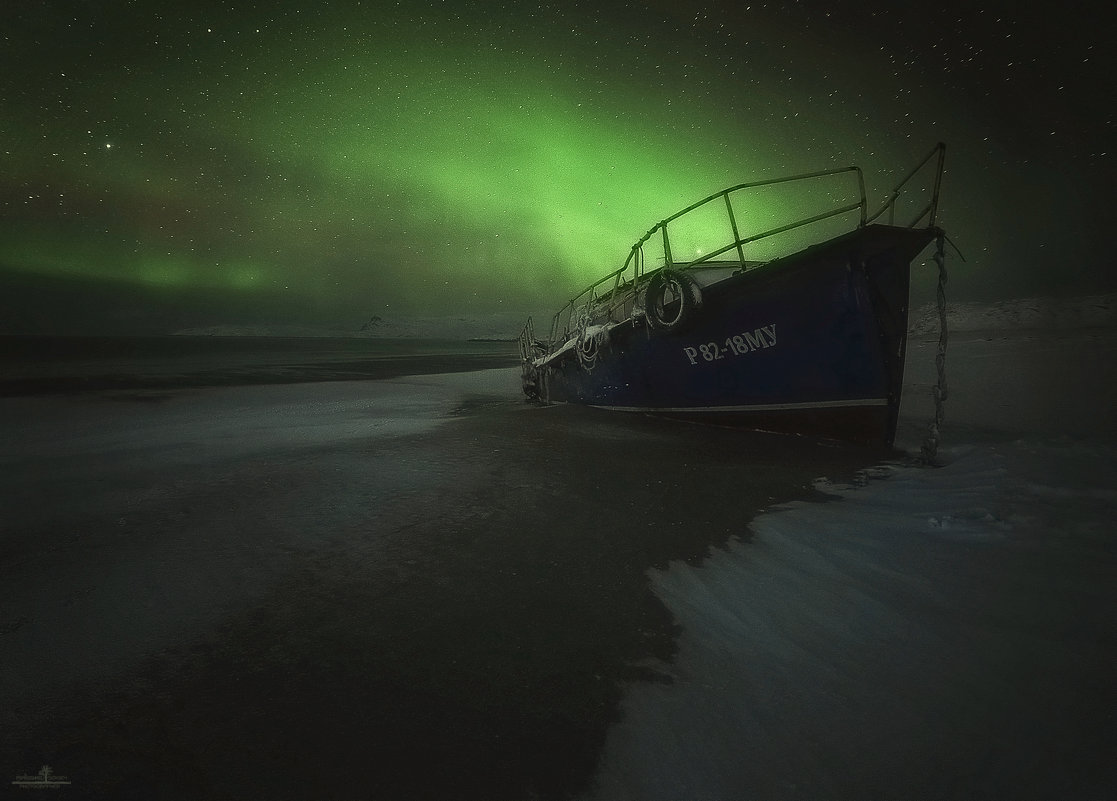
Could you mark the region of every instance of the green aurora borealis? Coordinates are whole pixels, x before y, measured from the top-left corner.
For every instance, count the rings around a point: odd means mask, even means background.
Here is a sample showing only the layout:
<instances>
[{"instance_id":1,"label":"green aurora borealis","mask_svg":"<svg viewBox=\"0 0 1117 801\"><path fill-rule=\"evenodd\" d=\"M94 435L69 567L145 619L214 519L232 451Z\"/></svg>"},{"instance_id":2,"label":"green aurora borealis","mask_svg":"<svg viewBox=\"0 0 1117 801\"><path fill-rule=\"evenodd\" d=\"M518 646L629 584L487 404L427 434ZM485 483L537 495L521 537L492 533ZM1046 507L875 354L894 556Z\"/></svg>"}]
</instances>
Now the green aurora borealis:
<instances>
[{"instance_id":1,"label":"green aurora borealis","mask_svg":"<svg viewBox=\"0 0 1117 801\"><path fill-rule=\"evenodd\" d=\"M623 261L631 243L656 221L704 195L739 181L855 163L865 167L873 206L897 176L941 138L950 146L943 221L970 261L956 272L961 291L988 295L1091 290L1100 265L1099 234L1111 213L1094 202L1112 174L1113 117L1097 93L1113 83L1096 31L1067 29L1041 59L1033 47L1041 22L976 11L919 15L842 3L745 5L605 4L394 3L241 5L201 3L170 12L155 3L23 4L3 12L0 216L0 272L10 280L0 331L50 329L51 292L103 286L88 326L118 318L151 327L257 319L357 325L371 314L479 314L544 310ZM105 307L118 289L129 298L127 315ZM182 317L163 319L181 298Z\"/></svg>"}]
</instances>

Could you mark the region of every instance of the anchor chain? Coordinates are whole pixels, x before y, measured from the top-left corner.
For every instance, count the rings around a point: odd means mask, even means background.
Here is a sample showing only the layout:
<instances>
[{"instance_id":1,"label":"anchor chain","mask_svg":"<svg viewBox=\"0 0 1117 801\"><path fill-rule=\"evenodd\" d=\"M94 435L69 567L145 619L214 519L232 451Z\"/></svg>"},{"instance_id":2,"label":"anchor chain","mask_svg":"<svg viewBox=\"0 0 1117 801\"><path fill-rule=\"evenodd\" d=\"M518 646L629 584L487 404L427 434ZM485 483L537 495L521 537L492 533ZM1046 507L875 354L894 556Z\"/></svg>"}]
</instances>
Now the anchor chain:
<instances>
[{"instance_id":1,"label":"anchor chain","mask_svg":"<svg viewBox=\"0 0 1117 801\"><path fill-rule=\"evenodd\" d=\"M947 281L947 274L945 262L945 233L940 230L936 242L936 251L933 257L938 267L937 304L940 331L936 358L937 382L932 391L935 402L935 413L921 449L921 462L926 465L937 465L937 454L948 391L945 367L948 335L945 286Z\"/></svg>"}]
</instances>

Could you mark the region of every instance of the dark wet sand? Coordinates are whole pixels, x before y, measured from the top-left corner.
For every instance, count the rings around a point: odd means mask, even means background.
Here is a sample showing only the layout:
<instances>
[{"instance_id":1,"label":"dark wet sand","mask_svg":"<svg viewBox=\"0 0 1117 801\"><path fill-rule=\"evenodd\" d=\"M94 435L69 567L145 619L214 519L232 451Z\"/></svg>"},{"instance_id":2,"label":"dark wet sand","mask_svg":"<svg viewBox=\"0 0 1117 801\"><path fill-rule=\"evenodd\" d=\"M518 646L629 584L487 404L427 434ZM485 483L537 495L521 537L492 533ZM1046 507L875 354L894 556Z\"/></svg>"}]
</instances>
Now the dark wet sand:
<instances>
[{"instance_id":1,"label":"dark wet sand","mask_svg":"<svg viewBox=\"0 0 1117 801\"><path fill-rule=\"evenodd\" d=\"M71 566L70 577L42 591L52 614L85 615L90 643L44 643L23 652L25 675L34 676L37 661L73 659L77 647L127 651L104 675L76 675L6 697L0 771L33 774L43 763L70 777L74 798L561 799L587 787L626 681L658 678L642 661L670 658L675 633L669 615L649 590L647 571L674 559L698 560L731 538L762 508L795 498L823 497L809 487L820 476L851 477L881 453L786 437L696 427L563 406L531 407L514 395L475 394L451 412L454 419L426 433L170 461L157 454L104 466L95 453L66 458L64 441L28 467L16 502L22 545L2 556L8 575L47 559ZM136 607L128 611L128 587L114 587L113 574L126 560L146 560L181 583L137 591ZM9 612L0 641L50 636L34 624L37 611ZM66 506L65 522L39 522L32 509L58 502ZM209 585L200 617L187 598L190 584ZM65 487L50 477L53 460L66 459ZM123 592L125 614L97 600ZM260 587L246 601L236 586ZM123 395L109 405L140 402Z\"/></svg>"}]
</instances>

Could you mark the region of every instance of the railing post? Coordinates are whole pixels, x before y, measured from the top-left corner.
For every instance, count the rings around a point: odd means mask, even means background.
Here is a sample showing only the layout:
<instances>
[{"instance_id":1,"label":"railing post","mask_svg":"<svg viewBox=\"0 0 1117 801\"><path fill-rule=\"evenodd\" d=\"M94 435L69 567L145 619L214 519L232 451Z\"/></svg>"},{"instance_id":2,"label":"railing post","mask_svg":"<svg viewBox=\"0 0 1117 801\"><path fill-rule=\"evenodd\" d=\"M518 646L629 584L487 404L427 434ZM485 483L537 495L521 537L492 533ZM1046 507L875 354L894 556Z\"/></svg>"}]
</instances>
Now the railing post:
<instances>
[{"instance_id":1,"label":"railing post","mask_svg":"<svg viewBox=\"0 0 1117 801\"><path fill-rule=\"evenodd\" d=\"M946 147L945 143L941 142L937 144L938 152L938 161L936 169L936 176L934 184L931 205L931 211L929 221L929 226L934 227L936 223L937 211L945 157L945 151Z\"/></svg>"},{"instance_id":2,"label":"railing post","mask_svg":"<svg viewBox=\"0 0 1117 801\"><path fill-rule=\"evenodd\" d=\"M867 223L867 196L862 169L858 167L854 167L857 173L860 196L860 224L863 228Z\"/></svg>"},{"instance_id":3,"label":"railing post","mask_svg":"<svg viewBox=\"0 0 1117 801\"><path fill-rule=\"evenodd\" d=\"M742 270L745 266L745 262L743 254L743 249L741 243L741 239L735 219L729 196L729 192L725 192L724 197L729 218Z\"/></svg>"},{"instance_id":4,"label":"railing post","mask_svg":"<svg viewBox=\"0 0 1117 801\"><path fill-rule=\"evenodd\" d=\"M673 260L670 248L666 221L660 225L662 225L662 233L665 261L665 266L669 268L673 265Z\"/></svg>"}]
</instances>

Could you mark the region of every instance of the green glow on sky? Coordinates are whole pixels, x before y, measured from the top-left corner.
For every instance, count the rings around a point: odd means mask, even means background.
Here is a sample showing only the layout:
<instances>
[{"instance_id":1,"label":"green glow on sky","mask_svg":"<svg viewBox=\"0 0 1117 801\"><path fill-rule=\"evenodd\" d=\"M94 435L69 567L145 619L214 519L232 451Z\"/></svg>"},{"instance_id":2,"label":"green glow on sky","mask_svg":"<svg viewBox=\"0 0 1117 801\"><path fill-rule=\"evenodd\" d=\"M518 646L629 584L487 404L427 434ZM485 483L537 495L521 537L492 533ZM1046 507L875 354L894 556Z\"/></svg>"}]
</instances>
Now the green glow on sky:
<instances>
[{"instance_id":1,"label":"green glow on sky","mask_svg":"<svg viewBox=\"0 0 1117 801\"><path fill-rule=\"evenodd\" d=\"M232 262L216 262L180 252L154 252L147 248L129 251L121 248L106 247L93 249L87 241L69 242L52 242L45 238L41 240L19 240L0 243L0 262L23 265L26 269L58 276L94 278L113 281L123 281L154 287L184 287L237 290L256 288L267 270L248 261Z\"/></svg>"},{"instance_id":2,"label":"green glow on sky","mask_svg":"<svg viewBox=\"0 0 1117 801\"><path fill-rule=\"evenodd\" d=\"M865 168L873 208L896 176L935 142L996 133L990 116L974 105L954 123L942 113L961 96L933 83L920 89L915 66L903 79L885 50L785 19L781 11L707 8L697 13L659 2L638 11L602 4L504 6L498 15L484 3L388 7L230 9L143 3L129 10L127 26L84 7L65 19L27 9L5 42L0 80L5 102L0 137L0 270L183 290L206 289L266 305L293 297L325 319L359 321L388 307L418 313L547 309L623 262L632 244L656 222L708 194L743 181L858 163ZM741 229L752 230L799 208L790 196L760 193L737 209ZM691 232L678 231L677 256L694 256L706 244L705 230L726 225L719 211ZM960 199L955 185L944 208L983 211L989 204ZM987 177L1008 186L1007 172L992 169Z\"/></svg>"},{"instance_id":3,"label":"green glow on sky","mask_svg":"<svg viewBox=\"0 0 1117 801\"><path fill-rule=\"evenodd\" d=\"M722 188L734 171L722 147L709 147L709 130L700 136L655 123L654 116L617 104L583 101L576 87L505 64L469 64L460 78L420 63L408 70L410 94L374 73L357 75L355 89L336 93L299 115L309 126L293 137L288 118L263 134L272 148L294 160L314 141L313 161L321 184L339 193L325 211L341 219L382 202L368 190L408 199L388 221L420 251L434 250L464 274L482 280L494 270L514 271L518 283L536 266L562 269L559 277L583 284L622 263L632 242L652 223L700 195ZM373 85L382 91L371 101L365 87ZM311 84L326 85L329 78L309 76Z\"/></svg>"},{"instance_id":4,"label":"green glow on sky","mask_svg":"<svg viewBox=\"0 0 1117 801\"><path fill-rule=\"evenodd\" d=\"M238 50L165 77L150 75L117 87L87 86L84 103L115 106L110 121L51 132L57 156L43 156L40 146L21 148L10 161L25 165L31 152L39 153L38 167L19 176L23 184L66 185L66 196L55 197L49 187L30 202L63 210L44 224L55 231L0 251L5 263L44 272L70 273L156 285L224 287L241 291L298 291L345 300L364 294L369 310L382 301L413 307L460 302L493 308L504 300L551 302L623 263L631 244L661 217L762 167L761 128L745 136L729 114L712 118L701 97L612 74L612 65L556 64L568 43L526 34L518 49L477 48L475 40L435 42L438 34L405 33L371 24L358 33L325 19L316 28L267 31Z\"/></svg>"}]
</instances>

